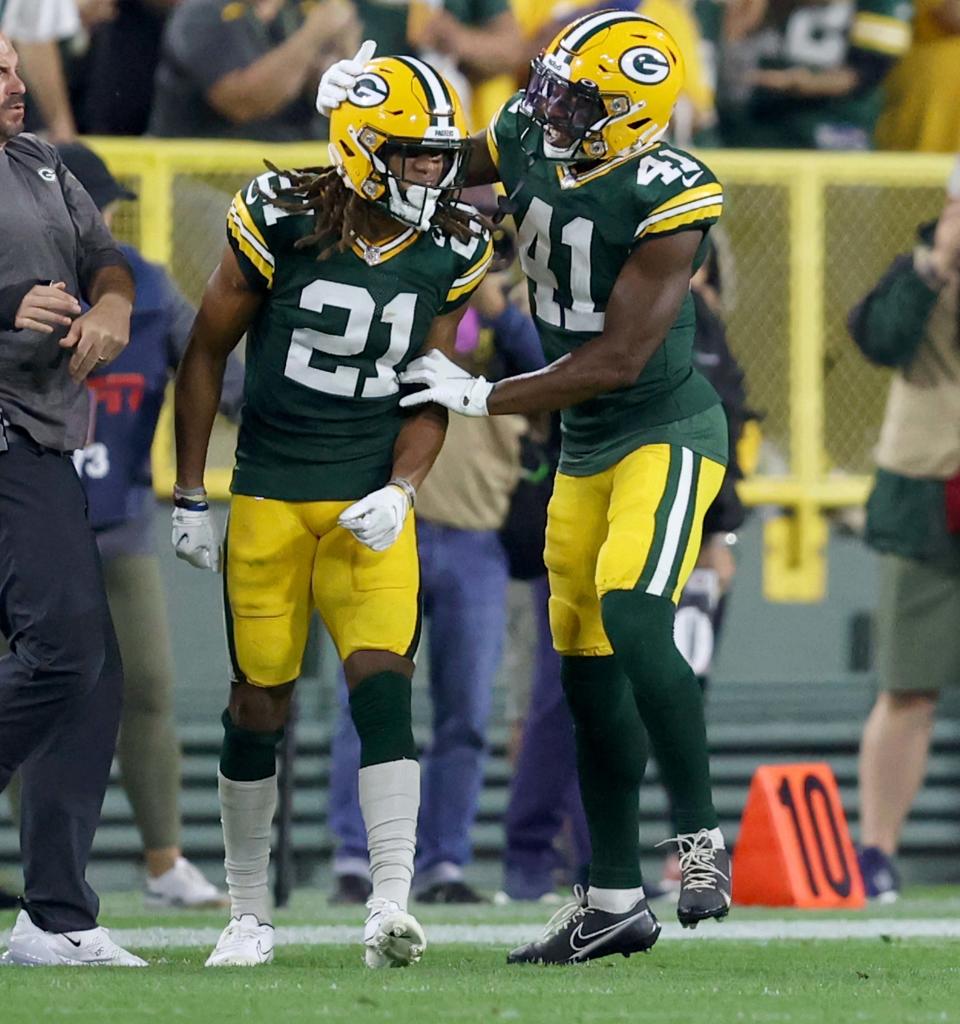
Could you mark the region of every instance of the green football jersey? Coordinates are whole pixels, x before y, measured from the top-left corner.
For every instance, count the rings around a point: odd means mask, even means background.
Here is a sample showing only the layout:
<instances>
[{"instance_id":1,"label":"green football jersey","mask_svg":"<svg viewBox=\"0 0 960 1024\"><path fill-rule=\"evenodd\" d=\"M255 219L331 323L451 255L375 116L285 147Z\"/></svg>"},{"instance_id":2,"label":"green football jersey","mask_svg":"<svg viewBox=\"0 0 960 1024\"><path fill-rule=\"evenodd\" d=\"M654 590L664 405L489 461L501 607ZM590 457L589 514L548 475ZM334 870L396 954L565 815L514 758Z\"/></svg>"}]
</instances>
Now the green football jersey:
<instances>
[{"instance_id":1,"label":"green football jersey","mask_svg":"<svg viewBox=\"0 0 960 1024\"><path fill-rule=\"evenodd\" d=\"M660 145L626 159L610 161L578 173L573 167L539 159L530 164L520 145L517 96L498 113L488 131L488 144L508 194L525 181L516 198L520 259L529 283L531 305L548 362L553 362L602 332L606 307L618 275L635 248L648 240L687 230L704 232L704 241L697 255L698 266L706 252L705 234L722 213L723 187L704 164L682 151ZM666 338L633 384L562 410L562 472L585 476L602 471L642 444L677 441L676 423L697 417L720 403L717 394L693 366L694 306L688 294ZM716 417L710 415L707 429L692 423L688 445L711 459L727 461L725 431L715 431Z\"/></svg>"},{"instance_id":2,"label":"green football jersey","mask_svg":"<svg viewBox=\"0 0 960 1024\"><path fill-rule=\"evenodd\" d=\"M907 51L911 40L912 4L907 0L831 0L824 3L771 0L762 23L743 47L751 53L750 60L762 69L806 68L817 73L846 66L852 49L896 59ZM881 86L843 96L814 99L756 87L745 101L721 94L718 104L723 144L740 147L774 148L867 149L884 100Z\"/></svg>"},{"instance_id":3,"label":"green football jersey","mask_svg":"<svg viewBox=\"0 0 960 1024\"><path fill-rule=\"evenodd\" d=\"M489 235L477 224L477 236L464 244L437 231L406 230L376 247L358 239L353 248L317 262L317 248L295 249L297 241L313 232L313 214L288 213L272 203L277 189L290 183L275 174L263 174L236 195L228 213L228 238L247 280L267 294L247 337L244 400L232 485L234 493L292 501L355 499L384 485L391 476L394 443L406 415L399 407L398 374L421 349L434 319L463 305L482 280L493 254Z\"/></svg>"}]
</instances>

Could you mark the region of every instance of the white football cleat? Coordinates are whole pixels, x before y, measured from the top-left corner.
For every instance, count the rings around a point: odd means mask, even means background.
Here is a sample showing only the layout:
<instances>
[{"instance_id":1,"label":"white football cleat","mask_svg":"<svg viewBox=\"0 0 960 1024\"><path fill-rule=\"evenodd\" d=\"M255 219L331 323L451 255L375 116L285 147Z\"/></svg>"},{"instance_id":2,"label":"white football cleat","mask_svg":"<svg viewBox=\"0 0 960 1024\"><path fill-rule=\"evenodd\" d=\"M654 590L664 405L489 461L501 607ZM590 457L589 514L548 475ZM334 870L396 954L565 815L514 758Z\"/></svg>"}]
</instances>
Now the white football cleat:
<instances>
[{"instance_id":1,"label":"white football cleat","mask_svg":"<svg viewBox=\"0 0 960 1024\"><path fill-rule=\"evenodd\" d=\"M402 967L420 961L427 944L423 929L414 917L401 909L398 903L379 897L372 897L366 904L370 912L366 920L364 930L365 962L369 968Z\"/></svg>"},{"instance_id":2,"label":"white football cleat","mask_svg":"<svg viewBox=\"0 0 960 1024\"><path fill-rule=\"evenodd\" d=\"M253 967L273 961L274 937L275 933L273 925L261 923L255 914L249 913L231 919L223 931L214 949L205 962L205 967L242 966Z\"/></svg>"},{"instance_id":3,"label":"white football cleat","mask_svg":"<svg viewBox=\"0 0 960 1024\"><path fill-rule=\"evenodd\" d=\"M10 936L7 950L0 959L0 963L7 965L32 966L89 966L148 967L146 961L122 948L111 939L106 929L102 927L79 931L62 933L47 932L35 925L25 910L21 910Z\"/></svg>"},{"instance_id":4,"label":"white football cleat","mask_svg":"<svg viewBox=\"0 0 960 1024\"><path fill-rule=\"evenodd\" d=\"M226 895L209 882L196 866L180 855L176 861L174 867L157 877L148 877L146 881L145 902L150 907L184 908L204 908L227 906L228 902Z\"/></svg>"}]
</instances>

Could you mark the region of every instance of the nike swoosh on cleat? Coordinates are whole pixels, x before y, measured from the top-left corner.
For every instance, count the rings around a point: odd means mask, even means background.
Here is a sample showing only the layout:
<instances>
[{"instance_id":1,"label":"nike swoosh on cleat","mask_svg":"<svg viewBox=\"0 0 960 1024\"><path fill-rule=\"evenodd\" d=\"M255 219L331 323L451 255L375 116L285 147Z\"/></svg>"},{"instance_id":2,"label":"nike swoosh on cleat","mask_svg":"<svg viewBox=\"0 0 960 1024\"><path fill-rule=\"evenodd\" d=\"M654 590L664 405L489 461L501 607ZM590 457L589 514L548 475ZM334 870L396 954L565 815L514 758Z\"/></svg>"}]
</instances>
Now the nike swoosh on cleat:
<instances>
[{"instance_id":1,"label":"nike swoosh on cleat","mask_svg":"<svg viewBox=\"0 0 960 1024\"><path fill-rule=\"evenodd\" d=\"M81 944L81 940L75 940L71 938L67 933L63 933L63 937L69 942L76 948L80 948Z\"/></svg>"},{"instance_id":2,"label":"nike swoosh on cleat","mask_svg":"<svg viewBox=\"0 0 960 1024\"><path fill-rule=\"evenodd\" d=\"M570 947L577 953L585 952L591 948L604 937L613 935L641 918L646 910L627 919L588 935L584 934L582 921L570 935Z\"/></svg>"}]
</instances>

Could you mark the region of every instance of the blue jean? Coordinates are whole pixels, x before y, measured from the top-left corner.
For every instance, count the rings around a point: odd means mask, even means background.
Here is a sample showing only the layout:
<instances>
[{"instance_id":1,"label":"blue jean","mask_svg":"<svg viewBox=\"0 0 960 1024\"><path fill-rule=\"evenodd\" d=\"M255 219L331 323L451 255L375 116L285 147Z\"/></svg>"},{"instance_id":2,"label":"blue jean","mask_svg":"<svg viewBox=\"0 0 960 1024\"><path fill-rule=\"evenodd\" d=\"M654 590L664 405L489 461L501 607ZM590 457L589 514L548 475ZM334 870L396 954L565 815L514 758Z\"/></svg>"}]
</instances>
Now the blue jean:
<instances>
[{"instance_id":1,"label":"blue jean","mask_svg":"<svg viewBox=\"0 0 960 1024\"><path fill-rule=\"evenodd\" d=\"M486 735L494 679L501 659L506 623L507 562L500 540L494 531L467 531L418 520L417 530L421 564L421 588L425 615L429 617L429 668L432 709L432 740L423 760L417 863L422 885L432 883L431 871L454 878L472 856L470 832L476 816L486 753ZM359 741L348 711L345 686L341 688L341 710L332 743L329 812L329 823L336 840L336 865L367 860L366 837L357 794Z\"/></svg>"},{"instance_id":2,"label":"blue jean","mask_svg":"<svg viewBox=\"0 0 960 1024\"><path fill-rule=\"evenodd\" d=\"M532 584L537 621L536 665L528 712L523 729L520 752L512 780L505 820L506 844L504 863L508 893L513 887L512 879L520 889L530 886L543 892L553 890L552 871L560 865L554 843L565 823L569 822L575 871L590 861L590 841L578 783L573 722L560 681L560 657L553 648L547 612L548 588L546 576ZM516 892L517 897L538 896L539 892Z\"/></svg>"}]
</instances>

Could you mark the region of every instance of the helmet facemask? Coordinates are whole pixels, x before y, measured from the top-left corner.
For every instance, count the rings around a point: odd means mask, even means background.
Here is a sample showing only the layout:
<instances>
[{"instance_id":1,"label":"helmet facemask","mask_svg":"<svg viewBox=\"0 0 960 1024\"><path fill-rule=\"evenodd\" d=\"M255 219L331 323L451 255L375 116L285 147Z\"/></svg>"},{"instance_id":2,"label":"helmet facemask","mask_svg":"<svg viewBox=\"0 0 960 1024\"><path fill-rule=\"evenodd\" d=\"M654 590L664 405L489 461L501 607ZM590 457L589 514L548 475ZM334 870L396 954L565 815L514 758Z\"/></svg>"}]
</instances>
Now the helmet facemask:
<instances>
[{"instance_id":1,"label":"helmet facemask","mask_svg":"<svg viewBox=\"0 0 960 1024\"><path fill-rule=\"evenodd\" d=\"M610 117L596 83L588 81L571 82L547 66L542 58L537 58L531 64L530 76L518 111L541 130L543 155L548 159L566 160L590 158L591 143L596 142L597 151L592 158L603 157L605 146L599 132Z\"/></svg>"},{"instance_id":2,"label":"helmet facemask","mask_svg":"<svg viewBox=\"0 0 960 1024\"><path fill-rule=\"evenodd\" d=\"M369 156L373 171L361 187L362 197L385 208L392 217L421 231L429 230L438 209L456 202L462 188L467 168L467 139L448 139L386 138L367 126L358 133L351 132L357 145L363 148ZM425 156L439 158L439 168L434 183L425 182L423 173L414 165Z\"/></svg>"}]
</instances>

